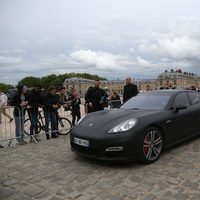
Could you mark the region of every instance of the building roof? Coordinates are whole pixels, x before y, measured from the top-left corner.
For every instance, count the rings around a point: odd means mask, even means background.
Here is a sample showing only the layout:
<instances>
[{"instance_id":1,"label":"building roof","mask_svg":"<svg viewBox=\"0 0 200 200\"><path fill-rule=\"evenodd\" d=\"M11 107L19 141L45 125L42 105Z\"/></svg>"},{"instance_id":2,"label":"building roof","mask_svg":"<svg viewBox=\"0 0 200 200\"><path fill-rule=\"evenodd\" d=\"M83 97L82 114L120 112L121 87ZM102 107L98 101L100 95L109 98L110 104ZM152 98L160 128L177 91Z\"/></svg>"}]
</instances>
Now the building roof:
<instances>
[{"instance_id":1,"label":"building roof","mask_svg":"<svg viewBox=\"0 0 200 200\"><path fill-rule=\"evenodd\" d=\"M71 77L73 78L69 78L65 79L64 83L71 82L87 82L92 83L95 81L93 80L87 79L79 77ZM116 83L120 82L118 83L123 82L125 81L123 80L100 80L101 83L105 83L104 84L109 82L110 83L111 82Z\"/></svg>"},{"instance_id":2,"label":"building roof","mask_svg":"<svg viewBox=\"0 0 200 200\"><path fill-rule=\"evenodd\" d=\"M92 80L79 77L71 77L73 78L69 78L65 79L64 83L69 82L90 82L90 83L95 81Z\"/></svg>"}]
</instances>

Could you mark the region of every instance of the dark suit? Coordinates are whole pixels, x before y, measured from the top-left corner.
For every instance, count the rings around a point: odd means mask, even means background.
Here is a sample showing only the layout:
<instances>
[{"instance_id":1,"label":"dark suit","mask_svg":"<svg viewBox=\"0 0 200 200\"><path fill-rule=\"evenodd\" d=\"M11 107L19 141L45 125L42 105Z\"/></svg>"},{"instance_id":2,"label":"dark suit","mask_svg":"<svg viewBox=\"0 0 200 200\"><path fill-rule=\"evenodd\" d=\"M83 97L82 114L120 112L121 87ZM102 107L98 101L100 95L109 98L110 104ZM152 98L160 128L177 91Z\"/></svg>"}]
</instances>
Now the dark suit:
<instances>
[{"instance_id":1,"label":"dark suit","mask_svg":"<svg viewBox=\"0 0 200 200\"><path fill-rule=\"evenodd\" d=\"M94 112L96 111L103 110L104 108L104 106L103 101L104 103L105 97L105 91L101 88L92 87L88 89L87 93L86 97L87 95L87 102L90 103L90 102L92 103L92 107L90 111L90 112ZM103 102L101 102L102 100Z\"/></svg>"},{"instance_id":2,"label":"dark suit","mask_svg":"<svg viewBox=\"0 0 200 200\"><path fill-rule=\"evenodd\" d=\"M124 102L128 100L132 97L136 96L138 94L138 90L137 85L132 84L128 84L124 86L123 103Z\"/></svg>"}]
</instances>

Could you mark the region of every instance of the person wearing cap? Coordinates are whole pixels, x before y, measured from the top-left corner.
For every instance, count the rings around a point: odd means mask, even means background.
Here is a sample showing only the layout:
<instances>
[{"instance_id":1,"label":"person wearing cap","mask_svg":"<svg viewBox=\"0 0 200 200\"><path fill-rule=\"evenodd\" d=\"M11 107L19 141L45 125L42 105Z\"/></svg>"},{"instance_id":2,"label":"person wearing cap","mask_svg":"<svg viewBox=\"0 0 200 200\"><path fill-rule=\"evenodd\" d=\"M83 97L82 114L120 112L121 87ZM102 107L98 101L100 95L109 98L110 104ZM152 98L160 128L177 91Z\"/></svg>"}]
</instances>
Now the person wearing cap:
<instances>
[{"instance_id":1,"label":"person wearing cap","mask_svg":"<svg viewBox=\"0 0 200 200\"><path fill-rule=\"evenodd\" d=\"M124 102L125 102L131 98L132 97L136 96L139 92L137 86L138 85L133 84L131 78L132 77L127 77L126 80L126 85L124 86L123 101Z\"/></svg>"},{"instance_id":2,"label":"person wearing cap","mask_svg":"<svg viewBox=\"0 0 200 200\"><path fill-rule=\"evenodd\" d=\"M16 138L20 145L21 144L26 144L26 142L24 140L23 125L25 114L25 108L27 107L28 103L27 98L27 94L28 88L26 86L22 85L21 85L17 87L18 91L16 95L15 94L12 100L12 106L14 106L14 110L13 113L15 120L15 124Z\"/></svg>"}]
</instances>

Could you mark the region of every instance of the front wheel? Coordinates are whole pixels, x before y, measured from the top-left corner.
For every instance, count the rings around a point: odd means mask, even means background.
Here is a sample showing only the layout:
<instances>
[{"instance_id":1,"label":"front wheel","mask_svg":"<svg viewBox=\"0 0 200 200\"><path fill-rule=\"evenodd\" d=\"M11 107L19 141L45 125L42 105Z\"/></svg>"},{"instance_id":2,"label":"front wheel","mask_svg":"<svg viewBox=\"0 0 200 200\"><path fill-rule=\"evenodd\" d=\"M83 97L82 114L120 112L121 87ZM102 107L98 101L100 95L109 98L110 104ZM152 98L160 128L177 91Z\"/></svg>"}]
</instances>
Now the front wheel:
<instances>
[{"instance_id":1,"label":"front wheel","mask_svg":"<svg viewBox=\"0 0 200 200\"><path fill-rule=\"evenodd\" d=\"M30 136L30 132L31 122L29 118L25 120L24 123L24 133L29 136ZM36 135L37 134L41 131L41 125L39 121L37 122L38 124L37 131Z\"/></svg>"},{"instance_id":2,"label":"front wheel","mask_svg":"<svg viewBox=\"0 0 200 200\"><path fill-rule=\"evenodd\" d=\"M69 133L72 127L72 125L70 121L71 120L66 119L68 118L62 118L62 117L58 119L58 126L59 134L64 135L70 134Z\"/></svg>"},{"instance_id":3,"label":"front wheel","mask_svg":"<svg viewBox=\"0 0 200 200\"><path fill-rule=\"evenodd\" d=\"M159 157L162 151L163 145L163 137L161 131L157 128L153 127L149 127L144 133L140 143L140 158L143 163L148 164L153 162L157 160Z\"/></svg>"}]
</instances>

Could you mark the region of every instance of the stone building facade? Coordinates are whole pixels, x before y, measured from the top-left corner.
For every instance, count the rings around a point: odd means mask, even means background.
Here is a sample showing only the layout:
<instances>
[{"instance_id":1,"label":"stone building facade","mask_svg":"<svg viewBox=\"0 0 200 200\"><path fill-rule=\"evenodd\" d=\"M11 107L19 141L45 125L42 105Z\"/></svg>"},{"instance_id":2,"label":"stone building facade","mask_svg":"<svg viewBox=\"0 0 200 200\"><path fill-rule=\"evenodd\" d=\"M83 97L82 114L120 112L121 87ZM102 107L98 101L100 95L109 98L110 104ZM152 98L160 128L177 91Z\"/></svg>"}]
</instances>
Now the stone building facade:
<instances>
[{"instance_id":1,"label":"stone building facade","mask_svg":"<svg viewBox=\"0 0 200 200\"><path fill-rule=\"evenodd\" d=\"M148 89L149 88L152 90L169 87L170 85L177 89L182 88L191 88L191 87L195 88L200 89L200 76L199 76L196 74L188 72L184 72L180 69L176 70L170 69L172 70L166 70L162 73L158 75L157 79L142 80L138 81L137 86L138 84L139 89L143 91Z\"/></svg>"},{"instance_id":2,"label":"stone building facade","mask_svg":"<svg viewBox=\"0 0 200 200\"><path fill-rule=\"evenodd\" d=\"M155 90L157 87L157 79L143 79L136 82L136 83L138 87L138 88L140 91Z\"/></svg>"},{"instance_id":3,"label":"stone building facade","mask_svg":"<svg viewBox=\"0 0 200 200\"><path fill-rule=\"evenodd\" d=\"M159 74L157 78L158 79L144 79L136 81L135 82L135 83L140 91L153 90L167 87L171 85L176 88L187 88L194 87L200 89L200 78L197 74L186 72L181 71L183 70L175 70L171 69L170 71L165 70L164 73ZM64 85L68 91L75 89L78 91L79 95L83 97L90 86L94 86L94 80L92 80L81 78L74 77L72 78L65 79L63 86ZM122 95L125 82L124 80L102 80L101 83L101 87L109 90L111 94L113 89L117 89L118 93Z\"/></svg>"},{"instance_id":4,"label":"stone building facade","mask_svg":"<svg viewBox=\"0 0 200 200\"><path fill-rule=\"evenodd\" d=\"M78 91L79 95L83 97L87 91L90 86L94 86L94 80L92 80L81 78L74 77L72 78L65 79L64 84L62 84L66 87L67 91L74 89ZM123 94L123 88L125 83L123 79L123 81L117 80L101 80L101 88L107 89L111 92L114 88L115 89L117 90L119 94Z\"/></svg>"},{"instance_id":5,"label":"stone building facade","mask_svg":"<svg viewBox=\"0 0 200 200\"><path fill-rule=\"evenodd\" d=\"M184 72L180 69L176 70L171 69L170 71L165 70L165 72L160 74L157 79L157 88L169 86L169 84L170 84L177 88L192 88L190 87L200 88L200 76L199 76L196 74L188 72Z\"/></svg>"}]
</instances>

